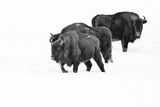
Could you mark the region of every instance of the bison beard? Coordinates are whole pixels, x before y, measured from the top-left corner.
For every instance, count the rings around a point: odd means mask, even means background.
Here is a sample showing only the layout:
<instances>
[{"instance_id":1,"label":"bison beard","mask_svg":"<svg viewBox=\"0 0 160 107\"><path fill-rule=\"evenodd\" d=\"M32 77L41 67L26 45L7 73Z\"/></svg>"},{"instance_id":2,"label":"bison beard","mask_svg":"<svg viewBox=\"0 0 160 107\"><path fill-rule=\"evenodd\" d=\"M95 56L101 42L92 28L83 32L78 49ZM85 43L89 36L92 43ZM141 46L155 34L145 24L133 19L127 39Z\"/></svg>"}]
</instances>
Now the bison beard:
<instances>
[{"instance_id":1,"label":"bison beard","mask_svg":"<svg viewBox=\"0 0 160 107\"><path fill-rule=\"evenodd\" d=\"M56 61L61 63L61 68L62 72L66 72L68 71L63 68L64 64L67 64L69 66L73 65L73 72L77 73L76 72L78 71L78 67L80 63L81 62L85 62L86 65L90 66L90 68L86 68L90 70L92 65L90 61L88 61L92 58L94 59L101 70L103 72L105 72L100 53L99 42L99 40L93 35L89 35L83 34L77 31L70 31L63 34L61 34L59 38L55 41L51 43L52 51L52 57L55 57L53 58L58 60ZM52 38L53 40L53 37Z\"/></svg>"}]
</instances>

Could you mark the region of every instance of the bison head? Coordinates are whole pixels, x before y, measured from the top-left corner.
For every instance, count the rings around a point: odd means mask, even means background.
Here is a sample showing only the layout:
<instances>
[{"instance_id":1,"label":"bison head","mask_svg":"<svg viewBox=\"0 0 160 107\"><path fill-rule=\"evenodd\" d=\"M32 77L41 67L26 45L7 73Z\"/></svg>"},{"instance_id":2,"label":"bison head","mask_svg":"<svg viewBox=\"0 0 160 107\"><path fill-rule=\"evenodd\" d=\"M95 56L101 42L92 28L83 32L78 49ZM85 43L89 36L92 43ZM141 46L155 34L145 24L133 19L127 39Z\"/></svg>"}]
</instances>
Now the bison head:
<instances>
[{"instance_id":1,"label":"bison head","mask_svg":"<svg viewBox=\"0 0 160 107\"><path fill-rule=\"evenodd\" d=\"M49 42L50 40L51 46L51 57L53 61L54 59L57 63L61 60L63 53L63 41L60 37L59 39L60 34L56 34L56 35L51 34L52 36L51 35Z\"/></svg>"},{"instance_id":2,"label":"bison head","mask_svg":"<svg viewBox=\"0 0 160 107\"><path fill-rule=\"evenodd\" d=\"M145 17L144 18L144 19L139 18L137 19L133 22L134 30L134 35L137 37L135 38L140 38L141 36L142 31L143 27L143 24L147 23L147 21Z\"/></svg>"}]
</instances>

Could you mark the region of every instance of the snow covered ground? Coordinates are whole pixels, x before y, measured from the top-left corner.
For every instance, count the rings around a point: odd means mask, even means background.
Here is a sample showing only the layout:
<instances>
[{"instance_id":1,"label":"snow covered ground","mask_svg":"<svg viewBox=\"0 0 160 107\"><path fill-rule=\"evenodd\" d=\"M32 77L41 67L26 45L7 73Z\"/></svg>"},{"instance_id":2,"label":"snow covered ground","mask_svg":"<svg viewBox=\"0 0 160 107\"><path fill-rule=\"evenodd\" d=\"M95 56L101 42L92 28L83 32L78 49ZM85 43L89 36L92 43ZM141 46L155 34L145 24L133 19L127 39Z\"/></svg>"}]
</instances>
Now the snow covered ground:
<instances>
[{"instance_id":1,"label":"snow covered ground","mask_svg":"<svg viewBox=\"0 0 160 107\"><path fill-rule=\"evenodd\" d=\"M38 1L21 2L20 0L13 1L8 4L8 0L4 2L5 6L1 2L0 36L0 107L160 107L160 34L158 28L160 24L156 19L160 18L160 15L157 15L152 11L157 10L157 5L152 2L148 2L144 5L144 9L141 11L142 7L140 7L143 3L142 1L137 10L132 6L124 7L122 8L117 6L114 10L107 10L108 8L102 8L106 4L98 8L95 2L94 7L88 7L84 5L83 9L78 9L73 18L72 15L77 6L73 5L74 9L63 7L65 3L62 5L63 9L59 9L61 1L47 3L40 1L38 5L34 6ZM120 42L113 42L113 57L114 63L105 64L106 73L101 72L94 61L92 59L93 66L90 72L85 71L86 68L84 64L80 64L78 73L76 74L72 73L72 68L66 67L70 72L66 74L62 73L58 64L50 59L50 53L49 32L57 33L65 26L74 22L82 21L90 25L91 18L96 14L101 12L106 13L108 12L113 13L119 11L119 7L123 10L137 11L144 14L148 18L148 23L144 25L144 29L141 38L133 44L129 44L129 48L127 53L123 53L122 51ZM66 19L62 21L64 12L70 11L66 15ZM151 4L152 8L147 9ZM58 3L57 6L53 3ZM20 7L14 7L14 5L18 6Z\"/></svg>"}]
</instances>

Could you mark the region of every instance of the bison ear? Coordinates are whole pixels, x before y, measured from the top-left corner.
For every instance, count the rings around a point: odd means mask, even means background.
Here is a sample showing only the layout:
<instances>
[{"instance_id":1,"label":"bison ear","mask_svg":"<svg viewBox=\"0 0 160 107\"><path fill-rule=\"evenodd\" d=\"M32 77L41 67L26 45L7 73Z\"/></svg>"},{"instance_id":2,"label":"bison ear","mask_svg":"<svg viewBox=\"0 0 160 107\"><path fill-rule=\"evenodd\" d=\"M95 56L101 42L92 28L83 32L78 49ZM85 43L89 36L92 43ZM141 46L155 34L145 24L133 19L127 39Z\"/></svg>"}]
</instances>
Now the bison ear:
<instances>
[{"instance_id":1,"label":"bison ear","mask_svg":"<svg viewBox=\"0 0 160 107\"><path fill-rule=\"evenodd\" d=\"M143 24L147 23L147 20L143 20Z\"/></svg>"}]
</instances>

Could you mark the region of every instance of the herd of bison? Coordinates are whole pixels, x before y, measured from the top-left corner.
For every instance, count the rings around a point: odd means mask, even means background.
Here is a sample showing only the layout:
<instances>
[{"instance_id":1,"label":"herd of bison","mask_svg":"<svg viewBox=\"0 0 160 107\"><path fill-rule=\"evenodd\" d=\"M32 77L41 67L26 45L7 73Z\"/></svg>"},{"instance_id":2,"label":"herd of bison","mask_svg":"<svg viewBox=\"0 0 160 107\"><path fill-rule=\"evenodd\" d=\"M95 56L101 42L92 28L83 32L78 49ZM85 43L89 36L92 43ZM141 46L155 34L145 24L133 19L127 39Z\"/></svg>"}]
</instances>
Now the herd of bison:
<instances>
[{"instance_id":1,"label":"herd of bison","mask_svg":"<svg viewBox=\"0 0 160 107\"><path fill-rule=\"evenodd\" d=\"M112 41L121 41L122 49L123 52L127 52L129 42L133 42L141 37L142 30L143 28L143 24L147 23L146 17L140 18L138 14L131 12L119 12L111 15L106 15L102 14L96 15L92 20L92 27L84 23L74 23L67 26L62 29L60 33L54 34L51 33L51 36L49 40L51 44L51 58L58 63L60 63L60 66L63 73L68 72L64 67L65 64L69 66L73 66L73 71L75 74L78 70L78 66L83 61L87 68L88 69L85 70L90 71L92 64L90 60L92 58L93 58L99 67L102 72L105 72L104 65L102 61L101 54L103 56L105 63L112 62L113 62L112 55Z\"/></svg>"}]
</instances>

